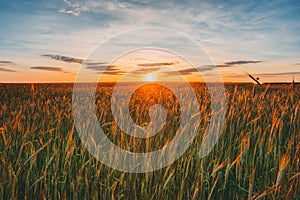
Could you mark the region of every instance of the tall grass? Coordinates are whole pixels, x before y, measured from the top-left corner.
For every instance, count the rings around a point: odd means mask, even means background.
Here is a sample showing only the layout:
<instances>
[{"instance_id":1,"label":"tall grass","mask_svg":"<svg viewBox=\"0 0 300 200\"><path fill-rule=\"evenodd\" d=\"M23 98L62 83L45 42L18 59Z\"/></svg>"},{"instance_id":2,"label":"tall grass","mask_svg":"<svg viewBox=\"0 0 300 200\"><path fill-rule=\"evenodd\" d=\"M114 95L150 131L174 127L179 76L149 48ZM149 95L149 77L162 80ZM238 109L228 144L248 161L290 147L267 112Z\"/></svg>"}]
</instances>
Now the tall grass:
<instances>
[{"instance_id":1,"label":"tall grass","mask_svg":"<svg viewBox=\"0 0 300 200\"><path fill-rule=\"evenodd\" d=\"M155 172L136 174L122 172L109 168L91 156L80 141L73 124L71 106L72 84L0 84L0 199L32 199L37 197L41 199L173 199L276 199L295 199L300 198L300 92L300 86L296 84L293 88L288 85L264 85L260 87L249 85L226 85L227 107L227 113L225 125L222 136L211 153L201 159L197 156L203 135L207 129L210 117L210 100L206 87L201 84L192 84L200 103L201 119L197 137L187 152L171 165ZM170 91L155 85L149 85L139 89L131 98L131 115L136 124L143 125L148 124L150 119L146 112L153 103L160 103L166 107L168 115L166 125L162 132L150 139L138 139L130 137L117 127L110 110L110 99L113 88L111 84L104 84L99 86L95 101L95 105L100 123L108 136L115 144L127 150L135 152L144 152L156 150L167 144L174 136L180 115L178 102Z\"/></svg>"}]
</instances>

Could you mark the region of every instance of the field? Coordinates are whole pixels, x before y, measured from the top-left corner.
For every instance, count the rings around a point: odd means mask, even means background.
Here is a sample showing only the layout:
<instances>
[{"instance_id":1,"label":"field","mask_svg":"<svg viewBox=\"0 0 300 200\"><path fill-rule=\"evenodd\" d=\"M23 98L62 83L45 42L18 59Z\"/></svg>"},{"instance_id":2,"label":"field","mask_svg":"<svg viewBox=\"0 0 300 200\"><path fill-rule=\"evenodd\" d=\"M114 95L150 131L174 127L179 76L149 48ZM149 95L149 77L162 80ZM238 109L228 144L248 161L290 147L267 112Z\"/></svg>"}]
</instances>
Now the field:
<instances>
[{"instance_id":1,"label":"field","mask_svg":"<svg viewBox=\"0 0 300 200\"><path fill-rule=\"evenodd\" d=\"M163 199L300 199L300 85L276 84L258 86L249 84L226 84L227 112L223 133L213 150L204 159L198 156L201 141L208 125L211 112L210 105L210 99L205 85L193 83L193 87L201 106L199 111L201 118L196 138L186 153L168 167L153 172L143 173L127 173L107 167L92 156L80 141L73 124L72 113L72 84L0 84L0 199ZM98 87L95 104L99 121L110 140L123 149L134 152L147 152L162 148L166 144L173 138L178 127L179 107L178 103L171 92L157 85L149 84L139 89L132 97L130 103L131 116L134 122L142 126L149 123L150 118L146 112L152 104L159 103L167 109L167 118L166 125L162 132L149 139L138 139L127 135L116 126L110 108L110 99L113 89L113 84L103 84Z\"/></svg>"}]
</instances>

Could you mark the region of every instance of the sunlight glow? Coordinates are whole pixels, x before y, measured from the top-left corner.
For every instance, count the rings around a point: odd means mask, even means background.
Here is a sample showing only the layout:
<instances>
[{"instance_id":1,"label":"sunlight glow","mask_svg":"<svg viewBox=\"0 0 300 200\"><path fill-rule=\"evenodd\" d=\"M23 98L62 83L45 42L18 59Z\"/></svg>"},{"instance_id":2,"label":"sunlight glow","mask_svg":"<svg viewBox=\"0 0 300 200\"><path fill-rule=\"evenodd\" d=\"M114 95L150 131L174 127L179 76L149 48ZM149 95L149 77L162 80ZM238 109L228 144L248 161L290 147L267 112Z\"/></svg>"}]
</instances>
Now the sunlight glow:
<instances>
[{"instance_id":1,"label":"sunlight glow","mask_svg":"<svg viewBox=\"0 0 300 200\"><path fill-rule=\"evenodd\" d=\"M145 75L145 80L148 82L152 82L156 80L155 74L153 73L149 73Z\"/></svg>"}]
</instances>

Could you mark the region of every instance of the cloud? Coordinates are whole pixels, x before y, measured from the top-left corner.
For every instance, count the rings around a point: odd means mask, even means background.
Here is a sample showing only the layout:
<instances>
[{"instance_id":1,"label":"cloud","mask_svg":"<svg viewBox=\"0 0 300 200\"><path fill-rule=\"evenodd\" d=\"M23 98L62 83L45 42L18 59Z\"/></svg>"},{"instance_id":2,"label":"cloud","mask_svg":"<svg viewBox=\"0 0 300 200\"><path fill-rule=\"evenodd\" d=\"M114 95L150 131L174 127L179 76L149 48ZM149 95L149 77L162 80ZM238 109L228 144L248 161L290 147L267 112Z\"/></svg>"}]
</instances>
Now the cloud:
<instances>
[{"instance_id":1,"label":"cloud","mask_svg":"<svg viewBox=\"0 0 300 200\"><path fill-rule=\"evenodd\" d=\"M5 68L1 67L0 66L0 71L3 72L17 72L17 71Z\"/></svg>"},{"instance_id":2,"label":"cloud","mask_svg":"<svg viewBox=\"0 0 300 200\"><path fill-rule=\"evenodd\" d=\"M15 63L11 61L4 60L0 60L0 66L15 65ZM0 71L3 72L18 72L16 70L8 69L9 68L0 67Z\"/></svg>"},{"instance_id":3,"label":"cloud","mask_svg":"<svg viewBox=\"0 0 300 200\"><path fill-rule=\"evenodd\" d=\"M15 63L11 61L0 61L0 65L15 65Z\"/></svg>"},{"instance_id":4,"label":"cloud","mask_svg":"<svg viewBox=\"0 0 300 200\"><path fill-rule=\"evenodd\" d=\"M82 59L80 59L71 57L58 55L52 54L45 54L41 56L44 57L45 57L60 61L66 62L69 63L77 63L81 64L85 61Z\"/></svg>"},{"instance_id":5,"label":"cloud","mask_svg":"<svg viewBox=\"0 0 300 200\"><path fill-rule=\"evenodd\" d=\"M178 64L178 62L163 62L161 63L141 63L136 66L148 67L161 66L170 66Z\"/></svg>"},{"instance_id":6,"label":"cloud","mask_svg":"<svg viewBox=\"0 0 300 200\"><path fill-rule=\"evenodd\" d=\"M138 61L145 60L147 59L140 57L142 58L136 58L128 59L131 61Z\"/></svg>"},{"instance_id":7,"label":"cloud","mask_svg":"<svg viewBox=\"0 0 300 200\"><path fill-rule=\"evenodd\" d=\"M244 60L240 60L238 61L232 61L224 62L224 64L210 65L205 65L203 66L204 68L204 70L209 70L215 68L213 67L221 68L225 68L234 67L236 65L251 64L259 63L263 61L256 61L246 60L248 61ZM202 67L201 69L203 70L203 69Z\"/></svg>"},{"instance_id":8,"label":"cloud","mask_svg":"<svg viewBox=\"0 0 300 200\"><path fill-rule=\"evenodd\" d=\"M236 65L251 64L256 63L260 63L263 61L257 60L258 61L244 60L239 60L237 61L232 61L226 62L223 64L230 65Z\"/></svg>"},{"instance_id":9,"label":"cloud","mask_svg":"<svg viewBox=\"0 0 300 200\"><path fill-rule=\"evenodd\" d=\"M125 74L125 72L121 70L116 66L114 65L110 65L106 62L99 62L95 63L85 63L86 67L86 69L89 69L97 72L98 73L109 75L121 75Z\"/></svg>"},{"instance_id":10,"label":"cloud","mask_svg":"<svg viewBox=\"0 0 300 200\"><path fill-rule=\"evenodd\" d=\"M286 72L270 73L259 73L253 74L251 75L255 78L264 77L270 77L287 76L300 76L300 72L299 71L295 71L293 72ZM243 74L229 73L231 74L226 73L221 75L226 78L230 78L245 79L249 77L250 76L246 73L247 74ZM217 74L206 74L206 76L217 76Z\"/></svg>"},{"instance_id":11,"label":"cloud","mask_svg":"<svg viewBox=\"0 0 300 200\"><path fill-rule=\"evenodd\" d=\"M240 60L242 61L235 61L225 62L224 64L210 65L204 65L200 67L194 68L188 68L180 70L176 71L178 72L171 71L163 72L164 76L173 76L178 75L179 72L182 75L190 75L193 73L198 73L200 70L200 72L209 71L215 69L216 67L219 68L232 67L235 65L239 65L251 63L258 63L263 61L246 61Z\"/></svg>"},{"instance_id":12,"label":"cloud","mask_svg":"<svg viewBox=\"0 0 300 200\"><path fill-rule=\"evenodd\" d=\"M71 14L75 16L79 16L82 10L87 10L87 8L83 6L82 7L82 2L83 4L84 0L79 1L79 0L76 1L74 0L72 2L67 0L63 0L67 6L67 8L62 8L57 11L61 13Z\"/></svg>"},{"instance_id":13,"label":"cloud","mask_svg":"<svg viewBox=\"0 0 300 200\"><path fill-rule=\"evenodd\" d=\"M182 75L189 75L193 73L197 73L207 71L213 70L212 69L216 66L212 65L206 65L204 66L203 66L195 68L191 67L193 68L188 68L176 71L170 71L164 72L164 76L169 76L178 75L179 72Z\"/></svg>"},{"instance_id":14,"label":"cloud","mask_svg":"<svg viewBox=\"0 0 300 200\"><path fill-rule=\"evenodd\" d=\"M137 75L140 74L144 74L151 73L157 71L159 71L161 69L158 67L154 68L144 68L136 70L130 73L137 74Z\"/></svg>"},{"instance_id":15,"label":"cloud","mask_svg":"<svg viewBox=\"0 0 300 200\"><path fill-rule=\"evenodd\" d=\"M100 74L111 75L124 75L125 73L126 72L119 70L115 70L117 71L104 71Z\"/></svg>"},{"instance_id":16,"label":"cloud","mask_svg":"<svg viewBox=\"0 0 300 200\"><path fill-rule=\"evenodd\" d=\"M214 66L201 66L203 67L194 68L190 68L177 71L181 73L184 74L188 74L201 71L207 71L212 70Z\"/></svg>"},{"instance_id":17,"label":"cloud","mask_svg":"<svg viewBox=\"0 0 300 200\"><path fill-rule=\"evenodd\" d=\"M298 71L296 72L286 72L272 73L267 73L255 74L255 76L289 76L298 75L296 76L300 75L300 72Z\"/></svg>"},{"instance_id":18,"label":"cloud","mask_svg":"<svg viewBox=\"0 0 300 200\"><path fill-rule=\"evenodd\" d=\"M79 16L80 12L71 10L67 10L63 8L61 9L60 9L57 11L61 13L72 14L76 16Z\"/></svg>"},{"instance_id":19,"label":"cloud","mask_svg":"<svg viewBox=\"0 0 300 200\"><path fill-rule=\"evenodd\" d=\"M205 65L202 67L207 67L208 70L209 68L212 69L216 67L220 68L229 67L233 67L231 65L225 64L220 64L216 65Z\"/></svg>"},{"instance_id":20,"label":"cloud","mask_svg":"<svg viewBox=\"0 0 300 200\"><path fill-rule=\"evenodd\" d=\"M110 63L106 62L86 62L85 65L89 66L102 65L107 65Z\"/></svg>"},{"instance_id":21,"label":"cloud","mask_svg":"<svg viewBox=\"0 0 300 200\"><path fill-rule=\"evenodd\" d=\"M42 70L47 71L64 72L63 68L59 67L55 67L45 66L33 66L35 67L30 67L30 69Z\"/></svg>"},{"instance_id":22,"label":"cloud","mask_svg":"<svg viewBox=\"0 0 300 200\"><path fill-rule=\"evenodd\" d=\"M95 71L100 71L98 72L105 71L113 71L118 70L117 67L118 66L112 65L107 64L109 63L103 62L104 63L98 62L100 63L87 63L86 65L86 69L89 69Z\"/></svg>"}]
</instances>

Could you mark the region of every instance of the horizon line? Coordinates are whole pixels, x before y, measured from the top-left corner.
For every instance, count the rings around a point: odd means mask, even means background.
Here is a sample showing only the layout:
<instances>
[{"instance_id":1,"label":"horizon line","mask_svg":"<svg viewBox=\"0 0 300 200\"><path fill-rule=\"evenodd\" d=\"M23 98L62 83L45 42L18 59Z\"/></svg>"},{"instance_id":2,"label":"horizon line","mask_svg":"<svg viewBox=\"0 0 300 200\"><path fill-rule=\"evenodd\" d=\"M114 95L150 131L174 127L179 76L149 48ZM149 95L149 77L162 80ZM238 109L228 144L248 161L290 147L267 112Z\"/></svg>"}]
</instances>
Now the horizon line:
<instances>
[{"instance_id":1,"label":"horizon line","mask_svg":"<svg viewBox=\"0 0 300 200\"><path fill-rule=\"evenodd\" d=\"M110 81L112 82L107 81L103 82L88 82L90 81L82 82L75 82L65 81L67 82L61 81L42 81L38 82L0 82L0 84L73 84L77 83L82 84L91 84L95 83L102 84L111 84L122 83L126 84L131 83L129 84L138 83L154 84L165 83L172 83L176 84L181 83L195 83L208 84L206 83L208 82L199 81L178 82L167 81L155 82L138 81L134 82L135 81L122 82L118 82ZM249 84L258 85L258 84L251 82L241 82L235 81L233 82L210 82L207 83L213 84ZM276 81L274 82L265 82L261 84L293 84L293 82ZM300 82L294 82L294 84L300 84Z\"/></svg>"}]
</instances>

